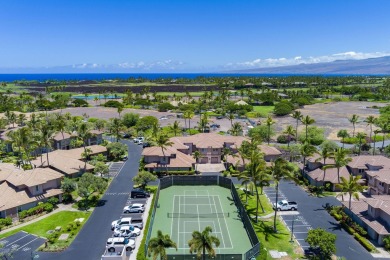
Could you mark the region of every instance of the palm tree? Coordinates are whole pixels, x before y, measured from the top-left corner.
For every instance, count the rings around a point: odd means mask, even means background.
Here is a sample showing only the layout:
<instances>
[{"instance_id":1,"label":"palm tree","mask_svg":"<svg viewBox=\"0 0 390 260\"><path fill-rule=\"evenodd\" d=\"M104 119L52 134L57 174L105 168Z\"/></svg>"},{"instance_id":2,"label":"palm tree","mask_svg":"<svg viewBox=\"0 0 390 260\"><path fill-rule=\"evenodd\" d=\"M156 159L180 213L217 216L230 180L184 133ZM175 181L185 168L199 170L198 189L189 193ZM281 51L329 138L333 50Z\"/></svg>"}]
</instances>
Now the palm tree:
<instances>
[{"instance_id":1,"label":"palm tree","mask_svg":"<svg viewBox=\"0 0 390 260\"><path fill-rule=\"evenodd\" d=\"M340 193L342 197L343 202L344 200L343 195L349 194L349 208L351 211L351 205L352 197L353 197L358 200L359 200L359 192L363 192L367 187L368 186L363 186L358 183L361 178L360 174L356 176L350 175L348 181L345 177L341 177L341 183L336 184L336 187L340 189Z\"/></svg>"},{"instance_id":2,"label":"palm tree","mask_svg":"<svg viewBox=\"0 0 390 260\"><path fill-rule=\"evenodd\" d=\"M123 113L124 108L123 104L122 104L118 106L117 109L118 115L120 119L121 116L122 111Z\"/></svg>"},{"instance_id":3,"label":"palm tree","mask_svg":"<svg viewBox=\"0 0 390 260\"><path fill-rule=\"evenodd\" d=\"M110 122L110 130L112 134L113 132L116 138L116 142L118 142L121 136L121 134L120 134L124 127L123 122L123 121L118 118L112 118Z\"/></svg>"},{"instance_id":4,"label":"palm tree","mask_svg":"<svg viewBox=\"0 0 390 260\"><path fill-rule=\"evenodd\" d=\"M296 127L295 131L296 135L296 143L298 140L298 126L299 122L302 118L303 116L301 112L299 111L294 111L292 115L293 118L296 119Z\"/></svg>"},{"instance_id":5,"label":"palm tree","mask_svg":"<svg viewBox=\"0 0 390 260\"><path fill-rule=\"evenodd\" d=\"M189 133L191 136L191 127L190 123L192 118L193 118L194 114L192 111L188 110L184 112L183 117L186 119L188 119L188 125Z\"/></svg>"},{"instance_id":6,"label":"palm tree","mask_svg":"<svg viewBox=\"0 0 390 260\"><path fill-rule=\"evenodd\" d=\"M342 146L343 150L344 148L344 142L345 138L349 137L349 135L347 131L348 130L343 129L341 130L339 130L337 134L337 137L341 138Z\"/></svg>"},{"instance_id":7,"label":"palm tree","mask_svg":"<svg viewBox=\"0 0 390 260\"><path fill-rule=\"evenodd\" d=\"M370 136L370 142L372 142L371 136L372 138L372 133L373 129L372 128L373 124L375 124L377 120L374 116L371 115L367 117L365 121L367 124L367 126L370 126L370 133L369 138ZM375 143L375 140L374 141Z\"/></svg>"},{"instance_id":8,"label":"palm tree","mask_svg":"<svg viewBox=\"0 0 390 260\"><path fill-rule=\"evenodd\" d=\"M202 156L200 152L199 151L195 151L193 154L193 158L195 159L195 172L197 172L197 169L198 161Z\"/></svg>"},{"instance_id":9,"label":"palm tree","mask_svg":"<svg viewBox=\"0 0 390 260\"><path fill-rule=\"evenodd\" d=\"M293 127L292 125L288 125L284 131L283 134L286 134L288 139L288 147L290 146L291 136L294 136L296 132L296 131Z\"/></svg>"},{"instance_id":10,"label":"palm tree","mask_svg":"<svg viewBox=\"0 0 390 260\"><path fill-rule=\"evenodd\" d=\"M323 147L320 152L319 154L320 156L316 161L324 160L323 161L323 166L327 165L326 164L326 159L333 158L334 154L334 152L328 148L327 147ZM326 172L327 167L322 167L323 171L323 183L324 183Z\"/></svg>"},{"instance_id":11,"label":"palm tree","mask_svg":"<svg viewBox=\"0 0 390 260\"><path fill-rule=\"evenodd\" d=\"M84 122L82 122L79 126L77 132L78 137L83 143L84 152L85 154L89 153L87 152L86 143L88 139L92 136L92 133L90 132L90 128L88 124ZM85 172L86 170L86 162L85 160L84 171Z\"/></svg>"},{"instance_id":12,"label":"palm tree","mask_svg":"<svg viewBox=\"0 0 390 260\"><path fill-rule=\"evenodd\" d=\"M177 136L177 134L180 130L180 126L178 121L176 119L173 124L174 125L169 126L170 130L174 133L174 136Z\"/></svg>"},{"instance_id":13,"label":"palm tree","mask_svg":"<svg viewBox=\"0 0 390 260\"><path fill-rule=\"evenodd\" d=\"M273 121L272 117L269 115L266 120L266 124L268 129L267 140L269 146L270 143L270 141L271 127L274 123L275 125L275 121Z\"/></svg>"},{"instance_id":14,"label":"palm tree","mask_svg":"<svg viewBox=\"0 0 390 260\"><path fill-rule=\"evenodd\" d=\"M226 147L225 146L222 150L222 159L225 163L225 167L227 170L227 160L229 155L232 155L232 150L230 148Z\"/></svg>"},{"instance_id":15,"label":"palm tree","mask_svg":"<svg viewBox=\"0 0 390 260\"><path fill-rule=\"evenodd\" d=\"M62 135L62 139L64 140L64 133L66 130L67 123L65 117L62 115L58 113L59 114L56 114L55 126L55 130L60 131Z\"/></svg>"},{"instance_id":16,"label":"palm tree","mask_svg":"<svg viewBox=\"0 0 390 260\"><path fill-rule=\"evenodd\" d=\"M211 235L212 229L209 225L201 232L197 231L193 231L192 235L192 239L188 242L188 244L190 248L190 253L197 253L197 257L199 260L202 256L202 259L205 260L206 258L206 250L211 258L216 256L215 248L214 250L213 244L215 247L219 247L220 243L219 239L215 236Z\"/></svg>"},{"instance_id":17,"label":"palm tree","mask_svg":"<svg viewBox=\"0 0 390 260\"><path fill-rule=\"evenodd\" d=\"M349 117L349 122L352 123L353 127L353 138L355 135L355 126L359 119L359 116L355 114L354 113L350 119Z\"/></svg>"},{"instance_id":18,"label":"palm tree","mask_svg":"<svg viewBox=\"0 0 390 260\"><path fill-rule=\"evenodd\" d=\"M314 146L307 142L306 142L301 146L300 151L300 152L303 158L303 163L302 174L304 174L304 170L306 165L306 158L311 156L315 154L317 151L318 150Z\"/></svg>"},{"instance_id":19,"label":"palm tree","mask_svg":"<svg viewBox=\"0 0 390 260\"><path fill-rule=\"evenodd\" d=\"M166 249L169 248L175 248L177 252L177 246L175 242L171 240L170 236L168 234L164 235L161 230L157 230L157 237L154 237L150 239L148 246L148 254L149 256L153 255L153 260L156 260L159 255L161 260L167 260L168 258L166 253Z\"/></svg>"},{"instance_id":20,"label":"palm tree","mask_svg":"<svg viewBox=\"0 0 390 260\"><path fill-rule=\"evenodd\" d=\"M345 167L343 166L349 165L347 164L353 160L349 157L347 157L348 153L347 150L340 148L336 151L335 151L332 158L334 159L334 165L326 166L329 168L337 168L338 183L340 183L340 168Z\"/></svg>"},{"instance_id":21,"label":"palm tree","mask_svg":"<svg viewBox=\"0 0 390 260\"><path fill-rule=\"evenodd\" d=\"M234 114L233 113L229 113L228 118L230 120L231 124L232 128L233 126L233 121L235 118Z\"/></svg>"},{"instance_id":22,"label":"palm tree","mask_svg":"<svg viewBox=\"0 0 390 260\"><path fill-rule=\"evenodd\" d=\"M278 203L278 196L279 184L282 179L293 179L292 168L284 158L278 157L268 169L269 173L270 173L275 184L276 193L275 206L277 205ZM275 207L274 221L274 232L277 232L276 222L277 214L277 208Z\"/></svg>"},{"instance_id":23,"label":"palm tree","mask_svg":"<svg viewBox=\"0 0 390 260\"><path fill-rule=\"evenodd\" d=\"M160 133L155 139L156 145L157 146L161 148L163 155L163 160L166 167L166 173L167 171L168 158L165 157L165 153L164 151L169 147L173 145L173 143L169 138L167 135L163 134Z\"/></svg>"},{"instance_id":24,"label":"palm tree","mask_svg":"<svg viewBox=\"0 0 390 260\"><path fill-rule=\"evenodd\" d=\"M241 132L242 134L242 127L240 123L239 122L235 122L232 126L231 130L230 128L230 133L234 136L239 136L240 134Z\"/></svg>"},{"instance_id":25,"label":"palm tree","mask_svg":"<svg viewBox=\"0 0 390 260\"><path fill-rule=\"evenodd\" d=\"M53 130L47 125L42 125L40 128L39 134L40 144L44 147L46 148L47 166L50 166L49 157L49 151L52 145L53 141L54 130Z\"/></svg>"},{"instance_id":26,"label":"palm tree","mask_svg":"<svg viewBox=\"0 0 390 260\"><path fill-rule=\"evenodd\" d=\"M315 120L309 116L307 115L301 119L301 121L305 126L305 133L306 131L305 142L306 142L308 138L308 126L315 123Z\"/></svg>"},{"instance_id":27,"label":"palm tree","mask_svg":"<svg viewBox=\"0 0 390 260\"><path fill-rule=\"evenodd\" d=\"M258 217L258 212L259 204L262 209L263 214L264 213L264 209L260 199L259 194L258 187L261 187L261 194L264 186L269 186L270 176L268 172L266 170L266 164L264 159L264 155L256 150L252 150L250 158L250 163L246 166L246 170L245 171L250 180L250 185L255 188L256 194L256 223L258 222L257 215Z\"/></svg>"},{"instance_id":28,"label":"palm tree","mask_svg":"<svg viewBox=\"0 0 390 260\"><path fill-rule=\"evenodd\" d=\"M381 131L383 135L382 146L381 150L383 151L384 147L384 145L386 134L390 125L390 120L383 120L385 121L380 121L379 125L381 129Z\"/></svg>"},{"instance_id":29,"label":"palm tree","mask_svg":"<svg viewBox=\"0 0 390 260\"><path fill-rule=\"evenodd\" d=\"M374 130L374 143L373 141L374 145L373 150L373 155L375 155L376 143L376 137L379 132L380 134L380 130L379 129L375 129L377 130Z\"/></svg>"},{"instance_id":30,"label":"palm tree","mask_svg":"<svg viewBox=\"0 0 390 260\"><path fill-rule=\"evenodd\" d=\"M359 150L358 154L359 156L361 152L362 142L364 138L365 140L366 134L362 132L358 132L356 136L358 140L359 146Z\"/></svg>"}]
</instances>

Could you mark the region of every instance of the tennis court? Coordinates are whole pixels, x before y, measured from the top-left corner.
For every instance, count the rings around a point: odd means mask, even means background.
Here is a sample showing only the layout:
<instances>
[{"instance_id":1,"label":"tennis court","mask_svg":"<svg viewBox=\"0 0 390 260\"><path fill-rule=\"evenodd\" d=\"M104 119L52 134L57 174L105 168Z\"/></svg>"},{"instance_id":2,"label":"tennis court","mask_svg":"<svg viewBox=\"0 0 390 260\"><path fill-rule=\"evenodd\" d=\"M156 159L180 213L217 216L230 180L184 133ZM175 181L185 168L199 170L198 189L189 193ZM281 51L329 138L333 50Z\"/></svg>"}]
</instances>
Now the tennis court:
<instances>
[{"instance_id":1,"label":"tennis court","mask_svg":"<svg viewBox=\"0 0 390 260\"><path fill-rule=\"evenodd\" d=\"M152 237L156 236L157 230L161 230L165 234L169 234L172 240L175 241L178 247L178 251L171 249L168 250L167 254L189 254L189 249L188 242L192 237L193 231L203 231L206 226L212 227L212 234L220 239L220 246L216 250L217 254L244 254L251 246L251 244L231 195L230 190L219 186L172 186L161 190L154 222L152 229Z\"/></svg>"}]
</instances>

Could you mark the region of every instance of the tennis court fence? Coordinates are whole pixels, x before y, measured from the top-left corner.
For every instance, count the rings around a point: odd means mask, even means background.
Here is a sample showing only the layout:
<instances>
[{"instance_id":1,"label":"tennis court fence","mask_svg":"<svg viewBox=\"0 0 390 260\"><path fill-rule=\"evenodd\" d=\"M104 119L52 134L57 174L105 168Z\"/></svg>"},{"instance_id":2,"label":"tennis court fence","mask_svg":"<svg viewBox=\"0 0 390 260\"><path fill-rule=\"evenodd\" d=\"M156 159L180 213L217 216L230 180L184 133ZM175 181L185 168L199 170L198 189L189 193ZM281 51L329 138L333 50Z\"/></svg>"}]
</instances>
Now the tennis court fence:
<instances>
[{"instance_id":1,"label":"tennis court fence","mask_svg":"<svg viewBox=\"0 0 390 260\"><path fill-rule=\"evenodd\" d=\"M157 191L155 195L156 197L153 207L149 228L147 232L145 247L145 254L147 254L148 245L151 235L155 212L158 206L158 201L160 190L176 185L180 186L185 185L217 185L231 190L232 197L238 209L238 211L242 220L246 231L253 247L243 254L218 254L213 260L223 260L227 259L234 260L249 260L256 257L260 252L260 243L243 204L242 203L232 180L230 178L214 175L216 176L168 176L160 179ZM196 214L186 214L186 216L180 216L186 213L168 213L169 218L187 217L188 218L192 217L196 218L202 215L209 215L203 217L229 217L229 213ZM173 255L168 255L168 259L182 260L193 259L194 255L189 254L181 255L171 254Z\"/></svg>"}]
</instances>

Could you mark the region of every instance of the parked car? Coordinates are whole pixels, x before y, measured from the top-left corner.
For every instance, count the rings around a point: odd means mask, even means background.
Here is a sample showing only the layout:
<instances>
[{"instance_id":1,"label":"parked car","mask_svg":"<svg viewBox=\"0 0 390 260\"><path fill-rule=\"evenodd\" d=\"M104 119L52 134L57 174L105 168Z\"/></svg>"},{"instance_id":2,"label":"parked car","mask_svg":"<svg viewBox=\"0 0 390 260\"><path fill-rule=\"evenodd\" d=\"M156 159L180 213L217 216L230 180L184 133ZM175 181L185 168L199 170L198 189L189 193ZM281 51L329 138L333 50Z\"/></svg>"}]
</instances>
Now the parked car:
<instances>
[{"instance_id":1,"label":"parked car","mask_svg":"<svg viewBox=\"0 0 390 260\"><path fill-rule=\"evenodd\" d=\"M138 145L143 145L143 140L139 140L138 143Z\"/></svg>"},{"instance_id":2,"label":"parked car","mask_svg":"<svg viewBox=\"0 0 390 260\"><path fill-rule=\"evenodd\" d=\"M212 124L211 123L210 128L215 128L213 127L217 128L220 128L220 125L218 124Z\"/></svg>"},{"instance_id":3,"label":"parked car","mask_svg":"<svg viewBox=\"0 0 390 260\"><path fill-rule=\"evenodd\" d=\"M150 193L147 192L141 189L133 189L131 192L131 198L145 198L150 197Z\"/></svg>"},{"instance_id":4,"label":"parked car","mask_svg":"<svg viewBox=\"0 0 390 260\"><path fill-rule=\"evenodd\" d=\"M297 203L293 201L282 200L278 202L277 207L275 203L273 203L273 208L279 211L284 210L293 210L293 211L298 209L298 207Z\"/></svg>"},{"instance_id":5,"label":"parked car","mask_svg":"<svg viewBox=\"0 0 390 260\"><path fill-rule=\"evenodd\" d=\"M120 229L116 230L114 230L114 232L113 236L116 237L135 237L140 235L141 231L142 230L137 227L132 226L134 225L122 225Z\"/></svg>"},{"instance_id":6,"label":"parked car","mask_svg":"<svg viewBox=\"0 0 390 260\"><path fill-rule=\"evenodd\" d=\"M135 241L136 240L123 237L110 237L112 238L108 238L106 245L107 250L110 252L115 252L116 248L121 248L125 245L126 251L131 251L135 249Z\"/></svg>"},{"instance_id":7,"label":"parked car","mask_svg":"<svg viewBox=\"0 0 390 260\"><path fill-rule=\"evenodd\" d=\"M128 160L128 156L125 156L121 159L124 161Z\"/></svg>"},{"instance_id":8,"label":"parked car","mask_svg":"<svg viewBox=\"0 0 390 260\"><path fill-rule=\"evenodd\" d=\"M143 222L142 218L140 219L136 219L132 218L131 225L142 230L143 228Z\"/></svg>"},{"instance_id":9,"label":"parked car","mask_svg":"<svg viewBox=\"0 0 390 260\"><path fill-rule=\"evenodd\" d=\"M136 203L125 207L124 206L123 212L126 213L143 213L145 209L144 204Z\"/></svg>"},{"instance_id":10,"label":"parked car","mask_svg":"<svg viewBox=\"0 0 390 260\"><path fill-rule=\"evenodd\" d=\"M123 225L130 225L132 220L132 218L130 217L126 218L122 218L118 220L113 221L111 225L111 229L114 230L114 229L118 229Z\"/></svg>"},{"instance_id":11,"label":"parked car","mask_svg":"<svg viewBox=\"0 0 390 260\"><path fill-rule=\"evenodd\" d=\"M144 137L137 137L133 139L134 143L139 143L139 141L143 141L142 142L144 141Z\"/></svg>"},{"instance_id":12,"label":"parked car","mask_svg":"<svg viewBox=\"0 0 390 260\"><path fill-rule=\"evenodd\" d=\"M223 119L223 116L220 115L220 116L215 117L218 119Z\"/></svg>"},{"instance_id":13,"label":"parked car","mask_svg":"<svg viewBox=\"0 0 390 260\"><path fill-rule=\"evenodd\" d=\"M143 148L148 147L152 146L149 144L151 143L146 142L143 143Z\"/></svg>"},{"instance_id":14,"label":"parked car","mask_svg":"<svg viewBox=\"0 0 390 260\"><path fill-rule=\"evenodd\" d=\"M169 118L165 116L162 117L160 117L159 120L167 120Z\"/></svg>"}]
</instances>

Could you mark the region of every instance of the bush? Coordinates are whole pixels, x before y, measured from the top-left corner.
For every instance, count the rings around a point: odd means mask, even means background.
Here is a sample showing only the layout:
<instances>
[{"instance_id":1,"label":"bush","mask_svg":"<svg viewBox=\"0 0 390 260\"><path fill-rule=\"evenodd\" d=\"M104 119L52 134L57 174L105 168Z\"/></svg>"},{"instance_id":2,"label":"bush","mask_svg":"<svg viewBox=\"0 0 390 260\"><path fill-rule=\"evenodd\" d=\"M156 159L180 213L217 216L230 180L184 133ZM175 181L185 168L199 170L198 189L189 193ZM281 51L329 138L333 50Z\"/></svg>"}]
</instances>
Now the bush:
<instances>
[{"instance_id":1,"label":"bush","mask_svg":"<svg viewBox=\"0 0 390 260\"><path fill-rule=\"evenodd\" d=\"M49 203L45 203L43 207L43 210L47 212L49 212L53 211L54 207L53 205Z\"/></svg>"},{"instance_id":2,"label":"bush","mask_svg":"<svg viewBox=\"0 0 390 260\"><path fill-rule=\"evenodd\" d=\"M282 116L287 115L291 113L293 109L293 107L288 104L284 102L279 102L279 103L275 105L274 112L274 114L278 116Z\"/></svg>"},{"instance_id":3,"label":"bush","mask_svg":"<svg viewBox=\"0 0 390 260\"><path fill-rule=\"evenodd\" d=\"M361 236L357 233L355 233L354 236L357 241L364 247L369 251L371 252L371 251L375 250L375 247L365 238Z\"/></svg>"},{"instance_id":4,"label":"bush","mask_svg":"<svg viewBox=\"0 0 390 260\"><path fill-rule=\"evenodd\" d=\"M41 202L35 207L31 208L27 210L21 211L19 214L19 219L23 219L27 217L39 214L43 212L50 212L52 211L54 207L52 204L48 203L41 203Z\"/></svg>"},{"instance_id":5,"label":"bush","mask_svg":"<svg viewBox=\"0 0 390 260\"><path fill-rule=\"evenodd\" d=\"M166 111L171 110L175 108L174 106L169 103L160 103L158 106L158 111L161 112L168 112Z\"/></svg>"},{"instance_id":6,"label":"bush","mask_svg":"<svg viewBox=\"0 0 390 260\"><path fill-rule=\"evenodd\" d=\"M113 108L123 107L123 104L121 102L113 100L111 100L107 101L104 105L104 107L115 107Z\"/></svg>"},{"instance_id":7,"label":"bush","mask_svg":"<svg viewBox=\"0 0 390 260\"><path fill-rule=\"evenodd\" d=\"M277 142L280 143L284 144L288 143L288 135L279 135L277 138ZM290 140L292 139L290 136Z\"/></svg>"},{"instance_id":8,"label":"bush","mask_svg":"<svg viewBox=\"0 0 390 260\"><path fill-rule=\"evenodd\" d=\"M48 203L54 206L58 204L59 200L59 199L55 197L52 197L48 199L47 202Z\"/></svg>"},{"instance_id":9,"label":"bush","mask_svg":"<svg viewBox=\"0 0 390 260\"><path fill-rule=\"evenodd\" d=\"M62 202L65 203L71 203L73 200L73 198L71 194L69 193L64 193L62 198Z\"/></svg>"},{"instance_id":10,"label":"bush","mask_svg":"<svg viewBox=\"0 0 390 260\"><path fill-rule=\"evenodd\" d=\"M73 105L76 107L88 107L88 102L82 99L76 99L72 101Z\"/></svg>"},{"instance_id":11,"label":"bush","mask_svg":"<svg viewBox=\"0 0 390 260\"><path fill-rule=\"evenodd\" d=\"M6 217L8 218L0 219L0 225L7 226L12 225L12 219L10 217Z\"/></svg>"},{"instance_id":12,"label":"bush","mask_svg":"<svg viewBox=\"0 0 390 260\"><path fill-rule=\"evenodd\" d=\"M58 232L54 232L47 237L49 243L53 244L53 242L54 244L56 240L59 236L59 233Z\"/></svg>"}]
</instances>

